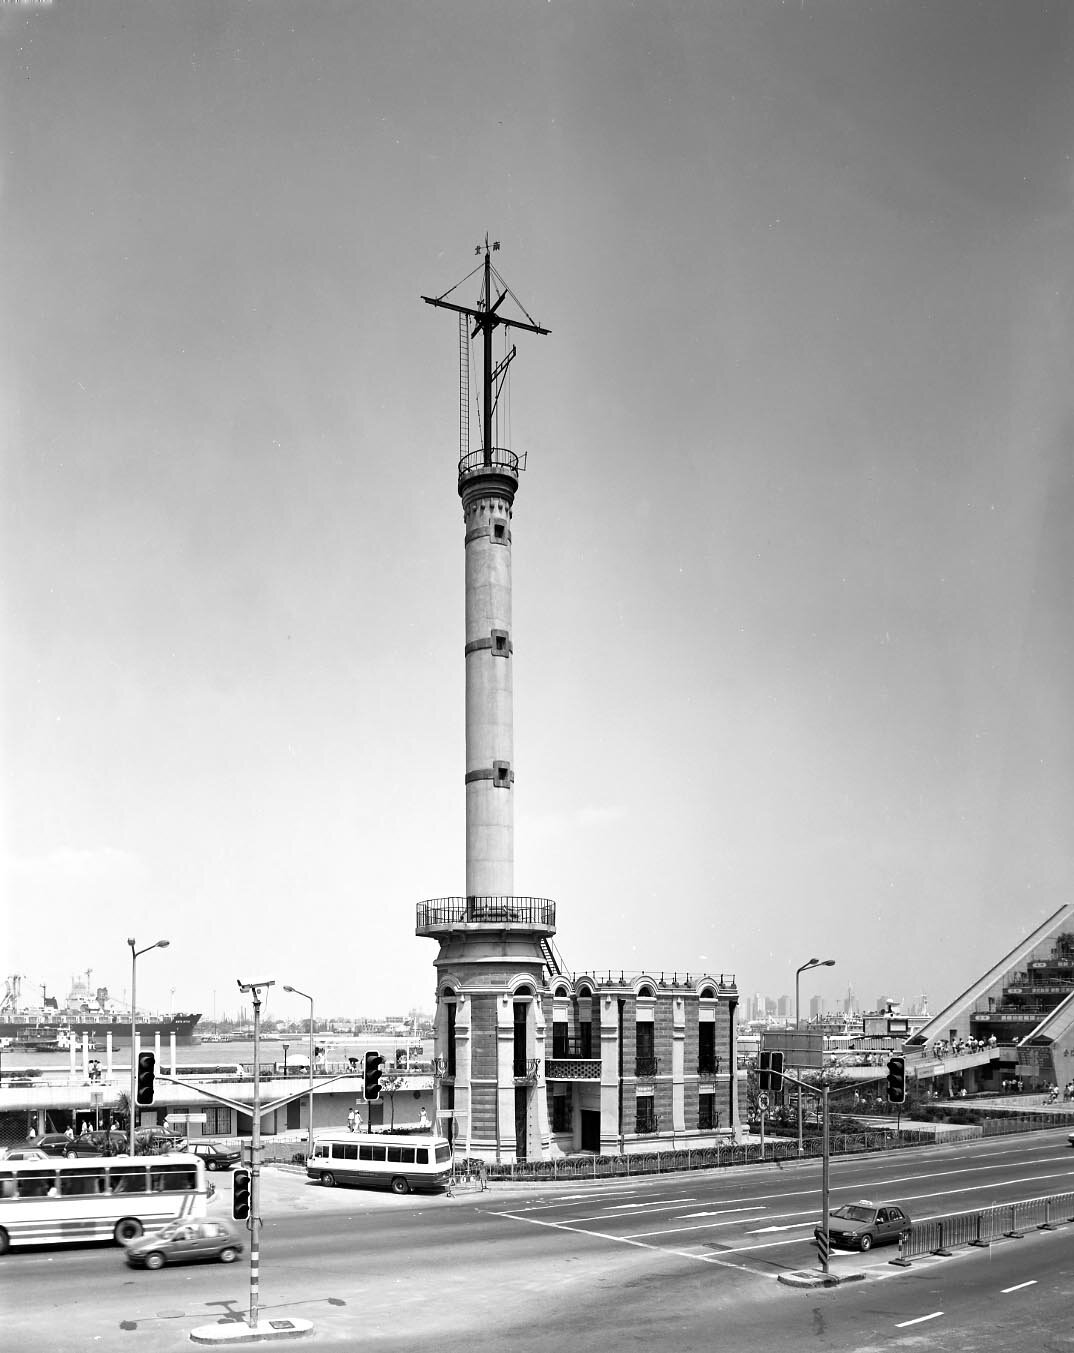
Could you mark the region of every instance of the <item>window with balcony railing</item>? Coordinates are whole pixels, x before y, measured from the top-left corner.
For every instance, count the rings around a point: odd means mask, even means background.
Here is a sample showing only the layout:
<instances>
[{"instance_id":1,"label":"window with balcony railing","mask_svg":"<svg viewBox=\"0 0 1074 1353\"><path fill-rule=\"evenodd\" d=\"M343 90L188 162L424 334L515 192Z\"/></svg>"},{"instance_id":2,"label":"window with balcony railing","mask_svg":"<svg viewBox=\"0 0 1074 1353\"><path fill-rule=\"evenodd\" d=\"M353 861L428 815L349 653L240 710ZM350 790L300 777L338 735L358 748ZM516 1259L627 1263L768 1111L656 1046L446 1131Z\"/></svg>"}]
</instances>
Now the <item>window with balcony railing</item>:
<instances>
[{"instance_id":1,"label":"window with balcony railing","mask_svg":"<svg viewBox=\"0 0 1074 1353\"><path fill-rule=\"evenodd\" d=\"M636 1059L635 1064L635 1077L649 1078L655 1076L658 1070L658 1059L654 1056L643 1057L639 1055Z\"/></svg>"},{"instance_id":2,"label":"window with balcony railing","mask_svg":"<svg viewBox=\"0 0 1074 1353\"><path fill-rule=\"evenodd\" d=\"M698 1129L703 1130L714 1130L718 1125L718 1116L715 1106L715 1095L711 1093L704 1093L699 1095L698 1106Z\"/></svg>"}]
</instances>

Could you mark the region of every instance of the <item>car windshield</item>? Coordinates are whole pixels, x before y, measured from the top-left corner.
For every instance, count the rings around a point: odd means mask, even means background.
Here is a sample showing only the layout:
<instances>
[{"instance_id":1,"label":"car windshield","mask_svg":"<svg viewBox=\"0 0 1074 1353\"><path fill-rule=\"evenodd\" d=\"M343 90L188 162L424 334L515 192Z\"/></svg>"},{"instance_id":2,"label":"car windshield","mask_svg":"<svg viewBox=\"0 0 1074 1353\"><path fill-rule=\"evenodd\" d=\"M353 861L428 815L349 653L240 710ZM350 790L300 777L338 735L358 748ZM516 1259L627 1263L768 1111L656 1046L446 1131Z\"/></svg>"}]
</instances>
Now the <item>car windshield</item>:
<instances>
[{"instance_id":1,"label":"car windshield","mask_svg":"<svg viewBox=\"0 0 1074 1353\"><path fill-rule=\"evenodd\" d=\"M875 1213L874 1209L856 1205L847 1205L836 1210L832 1215L838 1218L859 1222L869 1222L873 1220Z\"/></svg>"}]
</instances>

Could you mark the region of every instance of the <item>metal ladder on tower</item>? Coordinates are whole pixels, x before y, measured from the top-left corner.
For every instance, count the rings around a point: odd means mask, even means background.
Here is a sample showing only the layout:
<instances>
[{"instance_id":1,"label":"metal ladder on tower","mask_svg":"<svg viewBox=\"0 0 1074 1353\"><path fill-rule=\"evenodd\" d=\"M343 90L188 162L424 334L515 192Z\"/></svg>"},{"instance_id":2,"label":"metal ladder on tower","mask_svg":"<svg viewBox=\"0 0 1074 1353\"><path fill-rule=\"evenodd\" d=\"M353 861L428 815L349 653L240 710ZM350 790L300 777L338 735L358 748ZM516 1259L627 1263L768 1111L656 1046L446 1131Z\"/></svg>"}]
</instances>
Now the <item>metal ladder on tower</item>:
<instances>
[{"instance_id":1,"label":"metal ladder on tower","mask_svg":"<svg viewBox=\"0 0 1074 1353\"><path fill-rule=\"evenodd\" d=\"M464 462L469 450L469 338L467 317L460 313L459 318L459 433L460 440L459 455L460 463Z\"/></svg>"}]
</instances>

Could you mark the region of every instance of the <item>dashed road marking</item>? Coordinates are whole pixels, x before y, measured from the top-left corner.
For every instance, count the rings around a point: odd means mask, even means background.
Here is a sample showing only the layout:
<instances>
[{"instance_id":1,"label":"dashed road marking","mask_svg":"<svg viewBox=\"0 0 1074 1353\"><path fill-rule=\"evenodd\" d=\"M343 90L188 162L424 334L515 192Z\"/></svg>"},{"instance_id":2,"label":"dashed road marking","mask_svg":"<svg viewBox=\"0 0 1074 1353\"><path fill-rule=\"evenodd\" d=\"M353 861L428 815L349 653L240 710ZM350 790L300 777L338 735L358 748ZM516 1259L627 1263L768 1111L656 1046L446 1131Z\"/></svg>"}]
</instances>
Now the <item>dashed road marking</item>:
<instances>
[{"instance_id":1,"label":"dashed road marking","mask_svg":"<svg viewBox=\"0 0 1074 1353\"><path fill-rule=\"evenodd\" d=\"M1027 1281L1005 1289L1002 1289L1002 1294L1007 1294L1021 1290L1037 1284L1037 1280L1029 1280Z\"/></svg>"},{"instance_id":2,"label":"dashed road marking","mask_svg":"<svg viewBox=\"0 0 1074 1353\"><path fill-rule=\"evenodd\" d=\"M943 1316L944 1311L939 1311L910 1320L898 1323L895 1328L904 1328L930 1321Z\"/></svg>"}]
</instances>

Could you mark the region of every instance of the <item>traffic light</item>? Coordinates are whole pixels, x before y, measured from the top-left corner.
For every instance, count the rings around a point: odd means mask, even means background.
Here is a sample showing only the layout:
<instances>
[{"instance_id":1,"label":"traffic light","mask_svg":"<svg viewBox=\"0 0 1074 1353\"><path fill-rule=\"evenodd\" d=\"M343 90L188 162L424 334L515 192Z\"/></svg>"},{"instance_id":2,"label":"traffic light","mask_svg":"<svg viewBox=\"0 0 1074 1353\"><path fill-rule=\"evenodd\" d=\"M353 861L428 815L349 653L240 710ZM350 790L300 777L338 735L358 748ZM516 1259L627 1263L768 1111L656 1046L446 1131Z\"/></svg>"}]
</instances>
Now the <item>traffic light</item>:
<instances>
[{"instance_id":1,"label":"traffic light","mask_svg":"<svg viewBox=\"0 0 1074 1353\"><path fill-rule=\"evenodd\" d=\"M771 1093L774 1099L782 1101L783 1085L784 1053L780 1051L770 1053L770 1069Z\"/></svg>"},{"instance_id":2,"label":"traffic light","mask_svg":"<svg viewBox=\"0 0 1074 1353\"><path fill-rule=\"evenodd\" d=\"M380 1084L384 1059L380 1053L375 1051L367 1051L365 1058L364 1081L364 1096L367 1101L376 1101L380 1099Z\"/></svg>"},{"instance_id":3,"label":"traffic light","mask_svg":"<svg viewBox=\"0 0 1074 1353\"><path fill-rule=\"evenodd\" d=\"M139 1105L148 1105L152 1103L154 1098L154 1087L155 1055L150 1052L143 1052L138 1055L136 1100Z\"/></svg>"},{"instance_id":4,"label":"traffic light","mask_svg":"<svg viewBox=\"0 0 1074 1353\"><path fill-rule=\"evenodd\" d=\"M759 1055L759 1068L758 1073L759 1091L767 1093L771 1091L772 1085L772 1053L762 1051Z\"/></svg>"},{"instance_id":5,"label":"traffic light","mask_svg":"<svg viewBox=\"0 0 1074 1353\"><path fill-rule=\"evenodd\" d=\"M901 1056L893 1056L888 1060L887 1095L888 1102L902 1104L906 1100L905 1077L905 1059Z\"/></svg>"},{"instance_id":6,"label":"traffic light","mask_svg":"<svg viewBox=\"0 0 1074 1353\"><path fill-rule=\"evenodd\" d=\"M249 1170L243 1169L236 1169L233 1174L233 1217L237 1220L249 1219L251 1207L251 1175Z\"/></svg>"}]
</instances>

